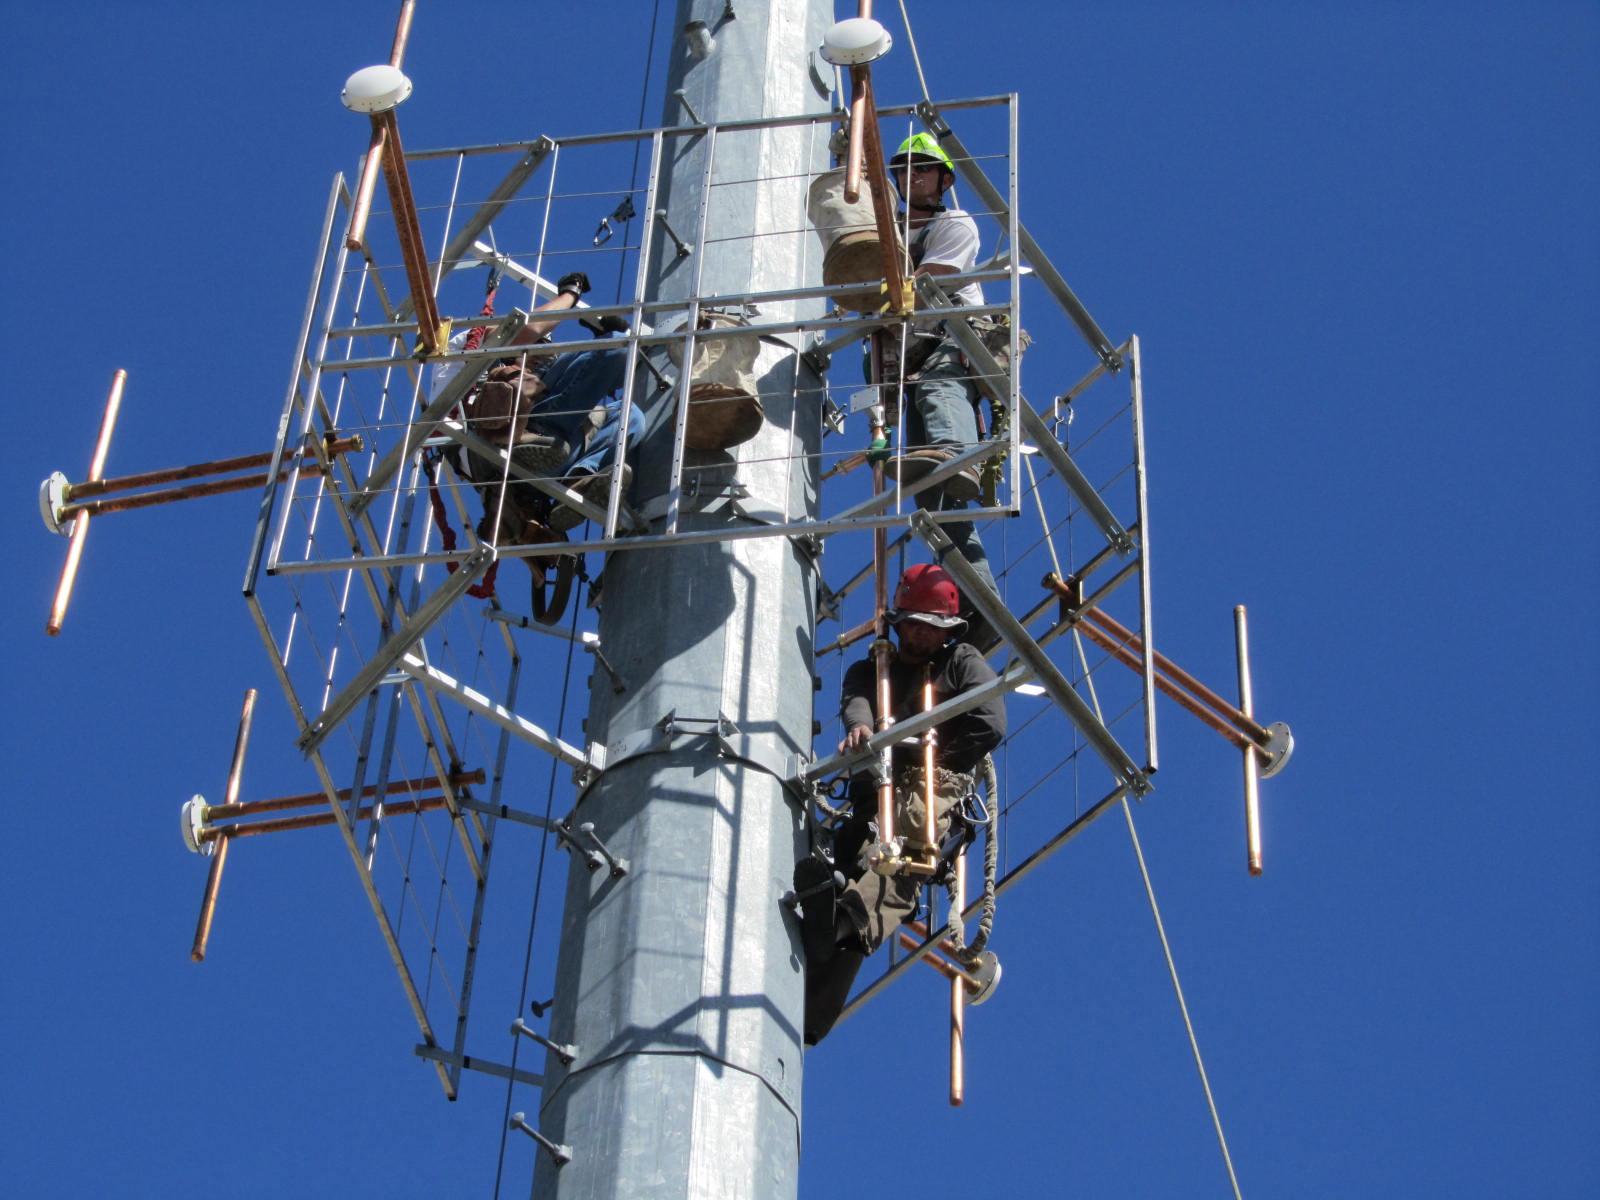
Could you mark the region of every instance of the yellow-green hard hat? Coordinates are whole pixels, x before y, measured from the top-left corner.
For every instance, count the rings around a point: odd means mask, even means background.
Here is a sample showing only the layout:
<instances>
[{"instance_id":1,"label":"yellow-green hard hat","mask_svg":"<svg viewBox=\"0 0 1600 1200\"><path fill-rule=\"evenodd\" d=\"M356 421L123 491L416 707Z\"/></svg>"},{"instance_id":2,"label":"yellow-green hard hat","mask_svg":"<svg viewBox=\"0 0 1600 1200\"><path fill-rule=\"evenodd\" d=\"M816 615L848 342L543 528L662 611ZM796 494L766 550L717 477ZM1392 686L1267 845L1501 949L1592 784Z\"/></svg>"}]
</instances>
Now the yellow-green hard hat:
<instances>
[{"instance_id":1,"label":"yellow-green hard hat","mask_svg":"<svg viewBox=\"0 0 1600 1200\"><path fill-rule=\"evenodd\" d=\"M890 166L898 166L907 162L913 155L931 158L941 162L945 168L954 174L954 167L951 159L932 135L923 132L914 134L901 143L896 153L890 160Z\"/></svg>"}]
</instances>

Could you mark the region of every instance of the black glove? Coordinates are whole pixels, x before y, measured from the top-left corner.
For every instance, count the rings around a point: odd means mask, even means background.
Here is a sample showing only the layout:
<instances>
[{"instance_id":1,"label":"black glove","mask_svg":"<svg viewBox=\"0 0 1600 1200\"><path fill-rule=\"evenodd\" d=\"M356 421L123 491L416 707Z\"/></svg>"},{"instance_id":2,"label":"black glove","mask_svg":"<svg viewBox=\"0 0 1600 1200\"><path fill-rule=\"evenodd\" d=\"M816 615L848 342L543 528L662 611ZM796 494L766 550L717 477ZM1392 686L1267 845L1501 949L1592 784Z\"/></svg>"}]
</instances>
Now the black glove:
<instances>
[{"instance_id":1,"label":"black glove","mask_svg":"<svg viewBox=\"0 0 1600 1200\"><path fill-rule=\"evenodd\" d=\"M629 320L619 315L609 314L597 319L579 318L579 324L592 332L598 337L607 337L615 333L628 331L630 327Z\"/></svg>"},{"instance_id":2,"label":"black glove","mask_svg":"<svg viewBox=\"0 0 1600 1200\"><path fill-rule=\"evenodd\" d=\"M557 284L557 294L571 294L575 298L579 298L592 289L587 275L582 272L572 272L562 277Z\"/></svg>"}]
</instances>

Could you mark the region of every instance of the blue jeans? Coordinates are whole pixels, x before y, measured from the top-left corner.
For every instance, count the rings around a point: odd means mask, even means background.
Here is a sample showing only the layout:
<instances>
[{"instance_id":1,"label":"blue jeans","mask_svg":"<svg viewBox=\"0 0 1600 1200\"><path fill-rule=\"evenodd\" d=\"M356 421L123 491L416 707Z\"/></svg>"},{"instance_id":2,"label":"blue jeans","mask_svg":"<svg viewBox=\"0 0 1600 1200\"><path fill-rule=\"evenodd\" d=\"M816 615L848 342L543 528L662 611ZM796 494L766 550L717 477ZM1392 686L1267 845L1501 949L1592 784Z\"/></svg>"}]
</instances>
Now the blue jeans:
<instances>
[{"instance_id":1,"label":"blue jeans","mask_svg":"<svg viewBox=\"0 0 1600 1200\"><path fill-rule=\"evenodd\" d=\"M980 395L957 344L947 338L929 356L909 390L911 402L905 416L907 449L919 446L944 446L959 454L978 443L977 406ZM992 589L999 590L989 565L987 555L973 522L952 522L941 526L960 552ZM919 494L918 505L932 510L949 511L967 508L967 502L950 500L939 487Z\"/></svg>"},{"instance_id":2,"label":"blue jeans","mask_svg":"<svg viewBox=\"0 0 1600 1200\"><path fill-rule=\"evenodd\" d=\"M957 452L967 450L978 441L977 408L979 393L957 345L946 339L929 355L910 390L912 403L906 414L906 440L908 448L919 446L948 446Z\"/></svg>"},{"instance_id":3,"label":"blue jeans","mask_svg":"<svg viewBox=\"0 0 1600 1200\"><path fill-rule=\"evenodd\" d=\"M544 378L545 393L532 410L530 426L534 431L559 437L573 449L561 472L565 476L581 471L598 472L613 459L620 426L621 401L619 395L626 374L627 354L626 349L585 351L557 356ZM585 446L590 410L603 404L608 418ZM642 434L645 421L637 408L633 409L629 424L629 442L631 447Z\"/></svg>"}]
</instances>

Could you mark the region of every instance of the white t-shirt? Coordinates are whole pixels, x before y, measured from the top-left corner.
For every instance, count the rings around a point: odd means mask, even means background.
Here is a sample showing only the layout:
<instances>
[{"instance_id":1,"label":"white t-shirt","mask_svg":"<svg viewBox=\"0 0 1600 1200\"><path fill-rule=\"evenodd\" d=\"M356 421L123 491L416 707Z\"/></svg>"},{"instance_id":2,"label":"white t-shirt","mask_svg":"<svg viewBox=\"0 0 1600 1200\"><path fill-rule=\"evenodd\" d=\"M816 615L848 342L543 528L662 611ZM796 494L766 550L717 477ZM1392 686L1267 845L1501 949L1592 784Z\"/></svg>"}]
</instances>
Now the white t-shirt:
<instances>
[{"instance_id":1,"label":"white t-shirt","mask_svg":"<svg viewBox=\"0 0 1600 1200\"><path fill-rule=\"evenodd\" d=\"M952 208L934 216L927 224L911 233L911 244L914 266L933 264L950 266L959 272L971 271L975 267L980 241L976 223L964 210ZM970 281L954 293L951 298L962 305L981 305L984 301L981 285Z\"/></svg>"},{"instance_id":2,"label":"white t-shirt","mask_svg":"<svg viewBox=\"0 0 1600 1200\"><path fill-rule=\"evenodd\" d=\"M464 365L460 360L435 364L430 367L430 399L438 394L445 385L460 372ZM458 353L463 350L470 330L459 330L449 338L448 348L451 353Z\"/></svg>"}]
</instances>

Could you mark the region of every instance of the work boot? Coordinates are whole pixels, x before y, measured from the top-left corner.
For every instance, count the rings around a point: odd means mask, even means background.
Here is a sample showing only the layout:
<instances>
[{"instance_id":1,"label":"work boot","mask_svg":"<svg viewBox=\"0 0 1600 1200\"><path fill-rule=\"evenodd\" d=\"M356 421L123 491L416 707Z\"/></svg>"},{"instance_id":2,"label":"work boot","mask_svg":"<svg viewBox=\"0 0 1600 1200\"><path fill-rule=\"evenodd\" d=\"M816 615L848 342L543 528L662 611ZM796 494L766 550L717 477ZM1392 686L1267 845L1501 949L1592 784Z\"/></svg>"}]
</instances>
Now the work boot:
<instances>
[{"instance_id":1,"label":"work boot","mask_svg":"<svg viewBox=\"0 0 1600 1200\"><path fill-rule=\"evenodd\" d=\"M610 467L598 472L583 472L559 481L587 502L603 510L608 503L611 478ZM559 532L566 532L583 523L588 518L580 511L561 502L552 511L549 523L551 528ZM631 468L623 466L623 486L625 490L631 480Z\"/></svg>"},{"instance_id":2,"label":"work boot","mask_svg":"<svg viewBox=\"0 0 1600 1200\"><path fill-rule=\"evenodd\" d=\"M840 883L838 874L829 863L813 855L809 855L797 862L794 872L794 899L799 903L802 944L809 970L825 963L834 956L837 946L836 926L838 918L836 904Z\"/></svg>"},{"instance_id":3,"label":"work boot","mask_svg":"<svg viewBox=\"0 0 1600 1200\"><path fill-rule=\"evenodd\" d=\"M956 457L952 451L936 447L909 451L888 461L885 466L886 476L905 485L914 484L936 468ZM963 502L977 499L982 492L978 474L974 468L967 467L953 477L946 479L942 485L945 496L951 500Z\"/></svg>"},{"instance_id":4,"label":"work boot","mask_svg":"<svg viewBox=\"0 0 1600 1200\"><path fill-rule=\"evenodd\" d=\"M571 448L562 438L525 431L510 449L511 460L518 467L533 475L548 476L560 470L571 456ZM508 475L502 462L470 452L467 456L467 476L473 483L487 487L497 485ZM509 481L514 488L526 486L519 482L519 476L512 474Z\"/></svg>"},{"instance_id":5,"label":"work boot","mask_svg":"<svg viewBox=\"0 0 1600 1200\"><path fill-rule=\"evenodd\" d=\"M807 1046L815 1046L830 1032L843 1010L858 972L867 957L857 950L839 948L827 963L807 968L804 1025L804 1041Z\"/></svg>"}]
</instances>

